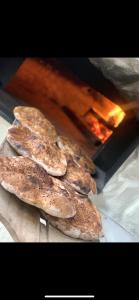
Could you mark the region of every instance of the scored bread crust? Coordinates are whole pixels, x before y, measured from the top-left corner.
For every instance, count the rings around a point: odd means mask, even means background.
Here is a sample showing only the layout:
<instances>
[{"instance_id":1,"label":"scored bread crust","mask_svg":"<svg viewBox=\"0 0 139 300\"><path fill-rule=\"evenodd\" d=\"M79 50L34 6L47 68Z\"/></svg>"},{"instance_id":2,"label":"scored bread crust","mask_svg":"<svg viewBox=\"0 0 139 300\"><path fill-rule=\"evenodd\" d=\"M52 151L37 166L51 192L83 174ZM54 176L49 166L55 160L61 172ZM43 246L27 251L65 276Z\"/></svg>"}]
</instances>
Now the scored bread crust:
<instances>
[{"instance_id":1,"label":"scored bread crust","mask_svg":"<svg viewBox=\"0 0 139 300\"><path fill-rule=\"evenodd\" d=\"M75 195L77 196L71 199L72 203L74 203L76 208L76 214L74 217L67 219L56 218L46 214L43 211L42 214L50 223L52 225L58 229L66 235L71 237L88 241L97 241L103 236L101 220L101 217L95 205L86 198L80 197L79 195Z\"/></svg>"},{"instance_id":2,"label":"scored bread crust","mask_svg":"<svg viewBox=\"0 0 139 300\"><path fill-rule=\"evenodd\" d=\"M78 192L82 194L88 195L91 192L95 194L97 193L96 183L94 179L92 177L89 172L88 172L84 169L76 164L74 160L73 160L71 156L69 156L67 162L67 169L66 173L62 178L63 181L68 183L69 184Z\"/></svg>"},{"instance_id":3,"label":"scored bread crust","mask_svg":"<svg viewBox=\"0 0 139 300\"><path fill-rule=\"evenodd\" d=\"M66 173L67 163L66 158L64 154L55 144L48 141L47 142L42 139L34 133L32 133L29 129L22 126L23 125L17 124L19 125L13 125L8 131L7 136L7 140L14 149L21 155L28 157L37 163L47 171L50 175L55 176L62 176Z\"/></svg>"},{"instance_id":4,"label":"scored bread crust","mask_svg":"<svg viewBox=\"0 0 139 300\"><path fill-rule=\"evenodd\" d=\"M68 155L71 155L74 161L80 166L86 170L91 173L94 173L95 169L95 166L92 160L87 154L83 148L81 148L81 146L74 142L70 141L70 139L64 136L58 136L57 139L57 144L60 149L63 150L64 153Z\"/></svg>"},{"instance_id":5,"label":"scored bread crust","mask_svg":"<svg viewBox=\"0 0 139 300\"><path fill-rule=\"evenodd\" d=\"M14 115L16 119L17 120L21 123L20 124L29 129L34 133L43 139L47 141L48 140L53 141L51 142L56 142L57 137L57 133L55 128L53 124L47 119L39 109L32 107L22 106L18 106L14 108Z\"/></svg>"},{"instance_id":6,"label":"scored bread crust","mask_svg":"<svg viewBox=\"0 0 139 300\"><path fill-rule=\"evenodd\" d=\"M75 204L71 202L71 198L74 196L66 184L62 183L59 179L49 176L46 171L34 162L28 158L17 156L15 157L0 157L0 182L3 187L10 192L16 195L18 198L27 203L40 208L50 215L62 218L68 218L74 216L76 212Z\"/></svg>"}]
</instances>

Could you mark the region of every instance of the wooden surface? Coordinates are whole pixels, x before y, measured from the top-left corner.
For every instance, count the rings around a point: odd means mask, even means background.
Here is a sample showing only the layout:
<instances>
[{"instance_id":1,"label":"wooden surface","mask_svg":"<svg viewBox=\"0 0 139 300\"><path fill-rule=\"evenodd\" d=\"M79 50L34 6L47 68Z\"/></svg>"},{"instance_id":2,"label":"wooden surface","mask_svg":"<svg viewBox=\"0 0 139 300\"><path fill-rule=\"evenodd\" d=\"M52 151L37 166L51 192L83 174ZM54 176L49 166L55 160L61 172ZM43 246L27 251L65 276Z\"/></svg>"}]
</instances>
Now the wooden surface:
<instances>
[{"instance_id":1,"label":"wooden surface","mask_svg":"<svg viewBox=\"0 0 139 300\"><path fill-rule=\"evenodd\" d=\"M21 201L14 195L6 191L0 186L0 219L7 229L11 235L14 241L23 242L46 242L47 240L47 235L46 228L40 222L40 212L34 207L28 205ZM16 155L14 151L12 149L7 142L4 142L1 147L0 152L0 156L12 156Z\"/></svg>"}]
</instances>

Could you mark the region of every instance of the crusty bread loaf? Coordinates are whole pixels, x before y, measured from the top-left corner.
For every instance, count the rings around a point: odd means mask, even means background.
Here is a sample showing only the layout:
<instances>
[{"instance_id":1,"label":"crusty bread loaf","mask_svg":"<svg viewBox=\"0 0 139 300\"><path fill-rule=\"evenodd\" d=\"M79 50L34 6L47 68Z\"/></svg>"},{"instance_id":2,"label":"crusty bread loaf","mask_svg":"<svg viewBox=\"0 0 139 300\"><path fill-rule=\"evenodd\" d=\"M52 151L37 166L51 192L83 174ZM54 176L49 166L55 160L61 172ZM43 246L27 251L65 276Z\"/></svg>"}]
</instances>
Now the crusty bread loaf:
<instances>
[{"instance_id":1,"label":"crusty bread loaf","mask_svg":"<svg viewBox=\"0 0 139 300\"><path fill-rule=\"evenodd\" d=\"M97 191L96 187L96 183L94 179L92 177L89 172L88 172L84 169L76 164L74 160L73 161L72 156L68 156L67 165L67 169L66 173L62 178L63 181L68 183L69 184L79 193L88 195L90 191L91 193L92 191L95 195Z\"/></svg>"},{"instance_id":2,"label":"crusty bread loaf","mask_svg":"<svg viewBox=\"0 0 139 300\"><path fill-rule=\"evenodd\" d=\"M62 152L55 144L48 140L47 142L42 139L37 135L36 134L31 132L30 129L26 128L19 124L17 125L13 125L8 131L7 136L7 140L14 149L21 155L28 157L33 160L46 170L50 175L57 176L61 176L65 174L67 166L67 163L65 155Z\"/></svg>"},{"instance_id":3,"label":"crusty bread loaf","mask_svg":"<svg viewBox=\"0 0 139 300\"><path fill-rule=\"evenodd\" d=\"M68 236L75 238L82 239L88 241L98 241L101 236L103 235L102 230L101 218L99 213L97 209L88 199L76 194L76 197L71 200L75 205L76 209L76 214L74 217L67 219L56 218L51 216L44 213L43 214L44 217L55 227Z\"/></svg>"},{"instance_id":4,"label":"crusty bread loaf","mask_svg":"<svg viewBox=\"0 0 139 300\"><path fill-rule=\"evenodd\" d=\"M55 216L62 218L68 218L74 216L76 212L75 204L71 202L71 198L74 196L66 184L62 183L59 179L49 176L46 171L30 159L25 157L18 156L16 157L0 157L0 182L3 187L10 192L16 195L18 198L27 203L35 206L42 209L49 214Z\"/></svg>"},{"instance_id":5,"label":"crusty bread loaf","mask_svg":"<svg viewBox=\"0 0 139 300\"><path fill-rule=\"evenodd\" d=\"M81 146L76 143L72 141L68 138L64 136L58 136L57 139L57 144L60 149L62 149L65 154L70 155L71 155L74 161L80 166L89 172L93 174L95 170L95 166L92 160L83 148L81 148Z\"/></svg>"},{"instance_id":6,"label":"crusty bread loaf","mask_svg":"<svg viewBox=\"0 0 139 300\"><path fill-rule=\"evenodd\" d=\"M57 137L56 129L55 128L50 121L48 121L46 117L43 115L41 111L36 108L32 107L20 106L18 106L14 108L14 115L15 117L23 126L28 128L34 133L43 139L47 141L48 139L52 141L56 141Z\"/></svg>"}]
</instances>

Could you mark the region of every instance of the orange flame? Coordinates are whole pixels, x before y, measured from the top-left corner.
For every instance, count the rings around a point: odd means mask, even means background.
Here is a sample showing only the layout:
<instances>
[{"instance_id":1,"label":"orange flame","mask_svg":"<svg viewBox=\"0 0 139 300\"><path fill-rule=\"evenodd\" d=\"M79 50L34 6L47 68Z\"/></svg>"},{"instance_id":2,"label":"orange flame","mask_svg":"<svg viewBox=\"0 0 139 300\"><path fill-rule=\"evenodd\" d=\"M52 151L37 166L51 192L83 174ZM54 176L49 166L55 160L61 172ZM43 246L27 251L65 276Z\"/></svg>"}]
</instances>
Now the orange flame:
<instances>
[{"instance_id":1,"label":"orange flame","mask_svg":"<svg viewBox=\"0 0 139 300\"><path fill-rule=\"evenodd\" d=\"M109 138L112 133L112 130L109 129L98 120L95 116L90 113L86 116L86 120L90 128L90 131L103 143Z\"/></svg>"},{"instance_id":2,"label":"orange flame","mask_svg":"<svg viewBox=\"0 0 139 300\"><path fill-rule=\"evenodd\" d=\"M108 128L99 120L94 116L93 112L89 112L86 116L86 121L89 126L91 132L103 143L110 137L113 131ZM108 121L106 121L106 122L115 128L119 126L120 122L121 123L125 116L125 112L117 105L115 105L112 103L113 105L113 109L112 107L111 111L107 112L104 110L103 111L103 118ZM102 111L101 109L101 113L102 115ZM105 119L104 117L105 115ZM98 114L99 116L99 113Z\"/></svg>"},{"instance_id":3,"label":"orange flame","mask_svg":"<svg viewBox=\"0 0 139 300\"><path fill-rule=\"evenodd\" d=\"M108 123L109 123L116 128L121 123L125 116L125 112L118 106L115 106L113 110L108 113L109 118Z\"/></svg>"}]
</instances>

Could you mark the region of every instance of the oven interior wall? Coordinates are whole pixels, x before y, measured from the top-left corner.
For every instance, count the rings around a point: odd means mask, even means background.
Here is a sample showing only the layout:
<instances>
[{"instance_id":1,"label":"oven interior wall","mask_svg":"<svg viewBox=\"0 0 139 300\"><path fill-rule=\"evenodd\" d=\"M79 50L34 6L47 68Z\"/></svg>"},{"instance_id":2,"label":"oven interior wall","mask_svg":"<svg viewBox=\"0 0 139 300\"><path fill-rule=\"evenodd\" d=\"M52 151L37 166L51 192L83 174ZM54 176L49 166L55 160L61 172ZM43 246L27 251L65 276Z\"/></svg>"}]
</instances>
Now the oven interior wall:
<instances>
[{"instance_id":1,"label":"oven interior wall","mask_svg":"<svg viewBox=\"0 0 139 300\"><path fill-rule=\"evenodd\" d=\"M89 62L87 58L64 58L58 59L52 58L47 59L27 58L20 67L7 86L6 91L31 105L35 106L41 109L48 118L56 127L59 134L65 135L77 142L88 151L91 156L93 156L101 146L100 140L105 142L105 138L110 137L114 129L106 127L109 119L109 113L115 109L115 104L112 102L105 96L92 88L92 86L96 88L96 82L102 84L100 89L105 86L109 92L113 91L113 95L111 94L113 100L115 96L120 102L120 97L117 97L115 91L109 82L96 74L93 67ZM99 124L95 123L96 115L99 111L99 116L102 129L104 138L100 139L101 131L99 135L97 129ZM95 125L94 129L90 123L90 119Z\"/></svg>"},{"instance_id":2,"label":"oven interior wall","mask_svg":"<svg viewBox=\"0 0 139 300\"><path fill-rule=\"evenodd\" d=\"M83 122L82 125L79 118L85 115L91 105L91 98L87 97L88 91L88 86L82 84L75 76L74 81L71 75L67 74L64 69L64 75L67 80L60 81L56 80L48 66L48 62L49 62L56 67L56 73L58 72L57 70L61 68L61 62L54 59L46 60L46 65L43 60L37 59L27 58L10 81L6 88L6 89L10 94L23 100L29 104L37 107L41 109L50 120L56 127L59 133L67 136L77 142L82 146L88 151L90 155L94 154L98 148L100 144L96 138L85 128Z\"/></svg>"}]
</instances>

